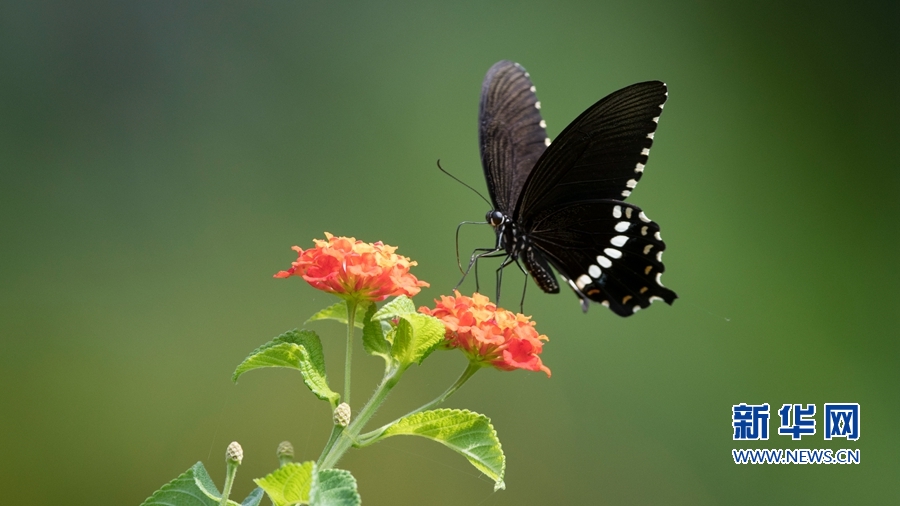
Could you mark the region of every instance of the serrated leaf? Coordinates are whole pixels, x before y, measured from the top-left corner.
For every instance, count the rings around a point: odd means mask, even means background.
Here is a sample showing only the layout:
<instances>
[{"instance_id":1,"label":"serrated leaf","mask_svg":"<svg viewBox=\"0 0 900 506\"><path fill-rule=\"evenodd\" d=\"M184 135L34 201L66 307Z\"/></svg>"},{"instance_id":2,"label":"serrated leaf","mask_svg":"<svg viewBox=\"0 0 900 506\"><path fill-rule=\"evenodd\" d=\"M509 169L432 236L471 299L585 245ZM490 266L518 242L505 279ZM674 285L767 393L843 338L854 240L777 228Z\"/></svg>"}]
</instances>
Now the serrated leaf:
<instances>
[{"instance_id":1,"label":"serrated leaf","mask_svg":"<svg viewBox=\"0 0 900 506\"><path fill-rule=\"evenodd\" d=\"M315 332L307 330L295 330L287 332L254 350L236 369L232 379L236 382L239 376L250 370L266 367L282 367L300 370L303 376L304 382L313 393L322 400L326 400L335 405L340 396L329 388L325 371L325 362L320 339Z\"/></svg>"},{"instance_id":2,"label":"serrated leaf","mask_svg":"<svg viewBox=\"0 0 900 506\"><path fill-rule=\"evenodd\" d=\"M357 484L355 479L349 471L337 469L324 469L315 473L310 494L310 506L359 506L361 502L357 489Z\"/></svg>"},{"instance_id":3,"label":"serrated leaf","mask_svg":"<svg viewBox=\"0 0 900 506\"><path fill-rule=\"evenodd\" d=\"M433 317L418 313L410 313L401 316L398 323L391 350L392 356L402 364L409 365L413 363L420 364L443 340L447 329L441 321Z\"/></svg>"},{"instance_id":4,"label":"serrated leaf","mask_svg":"<svg viewBox=\"0 0 900 506\"><path fill-rule=\"evenodd\" d=\"M342 301L335 304L316 313L307 320L304 325L314 321L325 320L334 320L342 323L346 325L348 320L348 314L346 302ZM367 301L361 301L357 308L354 319L355 327L360 328L364 328L364 319L368 307L375 305Z\"/></svg>"},{"instance_id":5,"label":"serrated leaf","mask_svg":"<svg viewBox=\"0 0 900 506\"><path fill-rule=\"evenodd\" d=\"M158 490L144 501L140 506L218 506L221 500L221 495L201 462L197 462L194 466ZM252 492L243 503L239 504L232 500L228 501L229 505L238 506L257 506L262 496L258 489Z\"/></svg>"},{"instance_id":6,"label":"serrated leaf","mask_svg":"<svg viewBox=\"0 0 900 506\"><path fill-rule=\"evenodd\" d=\"M404 295L400 295L387 303L372 316L372 319L379 320L389 320L397 318L407 314L416 313L416 309L414 304L410 298Z\"/></svg>"},{"instance_id":7,"label":"serrated leaf","mask_svg":"<svg viewBox=\"0 0 900 506\"><path fill-rule=\"evenodd\" d=\"M391 425L379 436L378 440L397 435L413 435L425 437L441 443L466 457L470 463L495 482L495 490L506 488L503 480L505 469L505 457L495 430L486 416L466 410L450 409L440 409L415 414L402 418Z\"/></svg>"},{"instance_id":8,"label":"serrated leaf","mask_svg":"<svg viewBox=\"0 0 900 506\"><path fill-rule=\"evenodd\" d=\"M264 490L276 506L283 506L300 503L307 504L310 500L310 491L313 480L314 462L310 461L302 463L287 463L265 477L253 480L257 485Z\"/></svg>"},{"instance_id":9,"label":"serrated leaf","mask_svg":"<svg viewBox=\"0 0 900 506\"><path fill-rule=\"evenodd\" d=\"M385 338L385 333L391 330L390 324L382 321L371 319L375 312L374 305L369 308L363 332L363 341L364 349L371 355L378 356L384 359L386 364L390 364L391 359L390 354L390 344Z\"/></svg>"}]
</instances>

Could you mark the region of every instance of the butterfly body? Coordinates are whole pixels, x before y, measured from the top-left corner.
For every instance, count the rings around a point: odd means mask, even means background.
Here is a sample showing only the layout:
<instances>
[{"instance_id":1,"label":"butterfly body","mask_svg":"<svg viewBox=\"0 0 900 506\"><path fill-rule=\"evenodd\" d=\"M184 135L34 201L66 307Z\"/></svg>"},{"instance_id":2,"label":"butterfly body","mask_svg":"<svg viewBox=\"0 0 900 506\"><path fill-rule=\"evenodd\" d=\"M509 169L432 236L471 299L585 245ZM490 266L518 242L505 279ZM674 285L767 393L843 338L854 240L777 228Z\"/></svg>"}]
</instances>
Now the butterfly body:
<instances>
[{"instance_id":1,"label":"butterfly body","mask_svg":"<svg viewBox=\"0 0 900 506\"><path fill-rule=\"evenodd\" d=\"M665 245L659 234L659 226L634 205L623 202L641 179L667 92L662 82L639 83L618 91L597 102L576 119L551 144L529 74L518 64L502 60L490 68L483 83L479 119L479 136L482 162L493 206L486 216L498 236L495 249L478 257L505 251L506 257L500 269L513 262L519 262L544 292L559 293L560 286L554 268L580 299L585 312L589 301L599 302L621 316L628 316L659 299L671 304L677 296L659 283L664 267L660 258Z\"/></svg>"},{"instance_id":2,"label":"butterfly body","mask_svg":"<svg viewBox=\"0 0 900 506\"><path fill-rule=\"evenodd\" d=\"M536 283L546 293L559 293L559 287L558 280L549 267L546 260L535 247L528 236L513 220L496 210L490 210L486 217L488 223L494 226L497 236L497 243L496 250L506 250L509 259L520 259Z\"/></svg>"}]
</instances>

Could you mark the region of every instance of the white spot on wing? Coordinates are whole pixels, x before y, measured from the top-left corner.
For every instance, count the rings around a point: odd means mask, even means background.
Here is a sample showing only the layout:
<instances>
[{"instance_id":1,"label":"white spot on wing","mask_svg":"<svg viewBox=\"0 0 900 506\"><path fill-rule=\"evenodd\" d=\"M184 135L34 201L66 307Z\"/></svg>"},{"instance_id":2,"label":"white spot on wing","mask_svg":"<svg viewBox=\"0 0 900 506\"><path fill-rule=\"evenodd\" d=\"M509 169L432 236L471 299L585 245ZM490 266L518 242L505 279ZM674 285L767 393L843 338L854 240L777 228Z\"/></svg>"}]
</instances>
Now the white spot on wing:
<instances>
[{"instance_id":1,"label":"white spot on wing","mask_svg":"<svg viewBox=\"0 0 900 506\"><path fill-rule=\"evenodd\" d=\"M622 196L625 197L626 197L630 196L631 192L632 191L627 190L623 190L622 192Z\"/></svg>"},{"instance_id":2,"label":"white spot on wing","mask_svg":"<svg viewBox=\"0 0 900 506\"><path fill-rule=\"evenodd\" d=\"M653 247L653 244L648 244L644 247L643 252L645 255L648 254Z\"/></svg>"},{"instance_id":3,"label":"white spot on wing","mask_svg":"<svg viewBox=\"0 0 900 506\"><path fill-rule=\"evenodd\" d=\"M659 116L657 116L652 119L654 122L658 124L659 118Z\"/></svg>"},{"instance_id":4,"label":"white spot on wing","mask_svg":"<svg viewBox=\"0 0 900 506\"><path fill-rule=\"evenodd\" d=\"M622 252L616 249L612 248L604 248L604 253L608 256L612 258L617 259L622 257Z\"/></svg>"},{"instance_id":5,"label":"white spot on wing","mask_svg":"<svg viewBox=\"0 0 900 506\"><path fill-rule=\"evenodd\" d=\"M596 279L600 277L602 273L601 268L596 265L591 264L588 269L588 273L591 277Z\"/></svg>"},{"instance_id":6,"label":"white spot on wing","mask_svg":"<svg viewBox=\"0 0 900 506\"><path fill-rule=\"evenodd\" d=\"M661 274L663 273L658 272L656 275L656 281L658 285L662 287L663 286L661 282Z\"/></svg>"},{"instance_id":7,"label":"white spot on wing","mask_svg":"<svg viewBox=\"0 0 900 506\"><path fill-rule=\"evenodd\" d=\"M596 259L599 265L605 268L608 268L612 266L612 262L606 257L602 255L598 255Z\"/></svg>"},{"instance_id":8,"label":"white spot on wing","mask_svg":"<svg viewBox=\"0 0 900 506\"><path fill-rule=\"evenodd\" d=\"M540 101L536 101L535 105L534 105L536 109L541 109L541 103Z\"/></svg>"},{"instance_id":9,"label":"white spot on wing","mask_svg":"<svg viewBox=\"0 0 900 506\"><path fill-rule=\"evenodd\" d=\"M630 227L630 223L626 221L619 221L615 226L615 230L618 232L623 232L627 231Z\"/></svg>"},{"instance_id":10,"label":"white spot on wing","mask_svg":"<svg viewBox=\"0 0 900 506\"><path fill-rule=\"evenodd\" d=\"M643 226L641 230L641 234L644 236L648 235L647 234L648 228L647 226Z\"/></svg>"},{"instance_id":11,"label":"white spot on wing","mask_svg":"<svg viewBox=\"0 0 900 506\"><path fill-rule=\"evenodd\" d=\"M615 205L612 212L614 218L621 218L622 214L621 206L617 205Z\"/></svg>"},{"instance_id":12,"label":"white spot on wing","mask_svg":"<svg viewBox=\"0 0 900 506\"><path fill-rule=\"evenodd\" d=\"M663 251L658 251L656 257L657 261L662 262L662 257Z\"/></svg>"},{"instance_id":13,"label":"white spot on wing","mask_svg":"<svg viewBox=\"0 0 900 506\"><path fill-rule=\"evenodd\" d=\"M655 231L654 237L658 240L662 241L659 230L656 233Z\"/></svg>"},{"instance_id":14,"label":"white spot on wing","mask_svg":"<svg viewBox=\"0 0 900 506\"><path fill-rule=\"evenodd\" d=\"M652 303L658 300L661 301L665 300L660 297L654 295L649 298L649 301Z\"/></svg>"},{"instance_id":15,"label":"white spot on wing","mask_svg":"<svg viewBox=\"0 0 900 506\"><path fill-rule=\"evenodd\" d=\"M645 164L639 163L637 163L635 168L635 172L638 173L644 172L643 171L645 167Z\"/></svg>"},{"instance_id":16,"label":"white spot on wing","mask_svg":"<svg viewBox=\"0 0 900 506\"><path fill-rule=\"evenodd\" d=\"M626 218L631 219L633 210L633 209L629 207L625 209L625 212Z\"/></svg>"},{"instance_id":17,"label":"white spot on wing","mask_svg":"<svg viewBox=\"0 0 900 506\"><path fill-rule=\"evenodd\" d=\"M646 216L646 215L643 211L639 215L639 217L643 222L648 223L652 221Z\"/></svg>"},{"instance_id":18,"label":"white spot on wing","mask_svg":"<svg viewBox=\"0 0 900 506\"><path fill-rule=\"evenodd\" d=\"M639 312L638 311L642 308L639 305L635 305L633 308L633 313Z\"/></svg>"},{"instance_id":19,"label":"white spot on wing","mask_svg":"<svg viewBox=\"0 0 900 506\"><path fill-rule=\"evenodd\" d=\"M638 182L634 179L630 179L626 182L626 186L630 188L632 188L636 187L637 183Z\"/></svg>"},{"instance_id":20,"label":"white spot on wing","mask_svg":"<svg viewBox=\"0 0 900 506\"><path fill-rule=\"evenodd\" d=\"M548 136L544 141L545 145L548 146L551 144L551 140Z\"/></svg>"},{"instance_id":21,"label":"white spot on wing","mask_svg":"<svg viewBox=\"0 0 900 506\"><path fill-rule=\"evenodd\" d=\"M530 91L534 93L535 91L536 93L536 88L533 84L530 88Z\"/></svg>"},{"instance_id":22,"label":"white spot on wing","mask_svg":"<svg viewBox=\"0 0 900 506\"><path fill-rule=\"evenodd\" d=\"M649 132L646 137L649 139L653 139L654 137L654 132Z\"/></svg>"},{"instance_id":23,"label":"white spot on wing","mask_svg":"<svg viewBox=\"0 0 900 506\"><path fill-rule=\"evenodd\" d=\"M545 120L542 119L539 124L540 127L542 128L546 128L547 125Z\"/></svg>"},{"instance_id":24,"label":"white spot on wing","mask_svg":"<svg viewBox=\"0 0 900 506\"><path fill-rule=\"evenodd\" d=\"M592 282L591 278L589 276L582 274L576 281L576 285L579 290L581 290Z\"/></svg>"},{"instance_id":25,"label":"white spot on wing","mask_svg":"<svg viewBox=\"0 0 900 506\"><path fill-rule=\"evenodd\" d=\"M615 246L617 247L621 247L625 245L628 240L628 237L622 235L618 235L614 237L613 237L610 242Z\"/></svg>"},{"instance_id":26,"label":"white spot on wing","mask_svg":"<svg viewBox=\"0 0 900 506\"><path fill-rule=\"evenodd\" d=\"M605 300L601 302L602 305L608 308L609 307L609 303L608 300Z\"/></svg>"},{"instance_id":27,"label":"white spot on wing","mask_svg":"<svg viewBox=\"0 0 900 506\"><path fill-rule=\"evenodd\" d=\"M648 156L649 154L649 149L647 148L643 148L641 151L641 155Z\"/></svg>"}]
</instances>

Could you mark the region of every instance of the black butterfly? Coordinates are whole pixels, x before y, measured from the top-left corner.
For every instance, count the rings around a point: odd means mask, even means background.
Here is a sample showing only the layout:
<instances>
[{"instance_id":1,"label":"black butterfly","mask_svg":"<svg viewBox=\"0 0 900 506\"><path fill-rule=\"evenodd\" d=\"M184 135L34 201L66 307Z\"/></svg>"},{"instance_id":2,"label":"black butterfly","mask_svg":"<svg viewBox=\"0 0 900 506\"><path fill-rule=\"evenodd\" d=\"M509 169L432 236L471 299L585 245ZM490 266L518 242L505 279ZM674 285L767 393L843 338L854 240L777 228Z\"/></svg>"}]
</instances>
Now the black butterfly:
<instances>
[{"instance_id":1,"label":"black butterfly","mask_svg":"<svg viewBox=\"0 0 900 506\"><path fill-rule=\"evenodd\" d=\"M483 82L479 118L480 153L493 207L487 214L487 222L494 227L498 238L495 249L481 249L471 257L470 268L480 257L506 255L498 271L498 299L501 268L520 260L543 292L559 293L559 284L551 266L556 269L581 300L582 309L587 312L589 299L604 305L620 316L628 316L660 299L670 304L678 297L659 282L664 269L661 259L666 244L660 238L659 227L636 206L624 202L641 178L667 94L666 84L656 81L638 83L612 93L587 109L551 143L529 75L518 63L503 60L490 67Z\"/></svg>"}]
</instances>

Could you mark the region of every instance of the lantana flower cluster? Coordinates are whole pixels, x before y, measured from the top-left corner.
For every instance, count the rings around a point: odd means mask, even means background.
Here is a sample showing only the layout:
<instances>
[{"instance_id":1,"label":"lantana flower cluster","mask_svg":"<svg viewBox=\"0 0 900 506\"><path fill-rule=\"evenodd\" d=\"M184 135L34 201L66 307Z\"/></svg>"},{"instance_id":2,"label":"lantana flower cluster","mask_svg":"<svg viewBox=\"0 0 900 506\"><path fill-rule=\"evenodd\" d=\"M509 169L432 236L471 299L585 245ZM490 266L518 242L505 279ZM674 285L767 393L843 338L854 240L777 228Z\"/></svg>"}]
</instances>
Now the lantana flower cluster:
<instances>
[{"instance_id":1,"label":"lantana flower cluster","mask_svg":"<svg viewBox=\"0 0 900 506\"><path fill-rule=\"evenodd\" d=\"M455 296L442 296L434 309L423 307L418 311L442 320L446 327L446 346L450 348L458 348L464 352L472 362L490 365L502 370L523 369L533 371L544 371L549 378L551 370L544 366L539 356L544 342L548 340L547 336L538 334L530 317L499 308L485 296L477 293L470 297L464 296L455 290Z\"/></svg>"},{"instance_id":2,"label":"lantana flower cluster","mask_svg":"<svg viewBox=\"0 0 900 506\"><path fill-rule=\"evenodd\" d=\"M315 240L315 247L305 250L297 246L291 248L298 253L298 257L289 270L276 272L274 278L286 278L292 276L300 276L315 288L334 294L344 299L360 301L380 301L390 296L413 296L429 284L416 278L409 270L418 263L395 253L396 248L379 242L367 243L351 237L336 237L326 232L326 240Z\"/></svg>"},{"instance_id":3,"label":"lantana flower cluster","mask_svg":"<svg viewBox=\"0 0 900 506\"><path fill-rule=\"evenodd\" d=\"M429 284L416 278L409 270L416 262L395 253L396 248L379 242L367 243L351 237L336 237L326 232L326 240L315 240L315 247L305 250L297 246L292 247L299 255L289 270L276 272L275 278L300 276L315 288L334 294L348 301L380 301L390 296L404 295L412 297ZM446 328L444 347L450 349L458 348L475 364L494 367L506 371L520 369L545 372L549 378L551 371L542 362L539 356L547 336L538 333L530 317L499 308L485 296L477 293L467 297L454 290L455 296L442 296L433 309L421 307L418 312L440 319Z\"/></svg>"}]
</instances>

